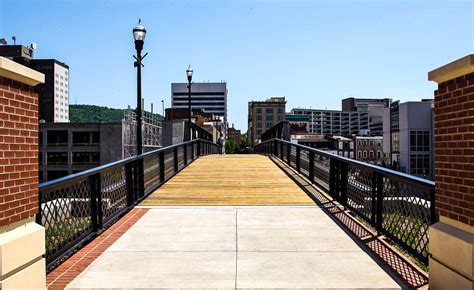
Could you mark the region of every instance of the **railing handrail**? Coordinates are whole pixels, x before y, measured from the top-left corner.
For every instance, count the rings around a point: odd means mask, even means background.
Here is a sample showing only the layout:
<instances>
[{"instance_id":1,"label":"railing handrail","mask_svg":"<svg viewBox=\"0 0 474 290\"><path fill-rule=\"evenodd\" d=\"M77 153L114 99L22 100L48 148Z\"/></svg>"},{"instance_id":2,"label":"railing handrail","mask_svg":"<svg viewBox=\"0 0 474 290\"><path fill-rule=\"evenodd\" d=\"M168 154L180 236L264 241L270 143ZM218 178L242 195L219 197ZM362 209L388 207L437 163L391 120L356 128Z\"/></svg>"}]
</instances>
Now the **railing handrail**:
<instances>
[{"instance_id":1,"label":"railing handrail","mask_svg":"<svg viewBox=\"0 0 474 290\"><path fill-rule=\"evenodd\" d=\"M142 154L137 156L134 156L119 160L109 163L92 168L56 179L49 181L43 182L38 185L39 190L43 190L52 187L54 187L60 184L67 184L74 181L78 179L85 178L105 170L119 166L147 156L171 149L177 147L193 143L198 141L211 143L213 143L207 140L198 138L193 140L171 145L153 150Z\"/></svg>"},{"instance_id":2,"label":"railing handrail","mask_svg":"<svg viewBox=\"0 0 474 290\"><path fill-rule=\"evenodd\" d=\"M291 146L299 147L309 151L312 151L326 157L349 163L356 166L366 169L369 169L385 175L395 176L395 178L410 182L411 183L423 186L429 188L435 188L435 182L430 180L419 177L405 173L386 168L376 165L345 157L334 154L329 153L326 151L295 143L277 138L272 139L268 140L259 143L262 144L276 140L287 144L291 144Z\"/></svg>"}]
</instances>

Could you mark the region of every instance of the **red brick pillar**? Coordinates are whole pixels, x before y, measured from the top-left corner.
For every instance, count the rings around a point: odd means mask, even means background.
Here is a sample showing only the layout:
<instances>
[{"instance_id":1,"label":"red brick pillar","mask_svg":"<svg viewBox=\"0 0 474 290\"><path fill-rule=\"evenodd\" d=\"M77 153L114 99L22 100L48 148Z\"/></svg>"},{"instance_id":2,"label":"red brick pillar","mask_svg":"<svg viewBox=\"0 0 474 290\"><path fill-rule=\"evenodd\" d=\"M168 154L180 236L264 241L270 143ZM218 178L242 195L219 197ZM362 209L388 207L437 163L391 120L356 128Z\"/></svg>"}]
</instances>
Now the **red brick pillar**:
<instances>
[{"instance_id":1,"label":"red brick pillar","mask_svg":"<svg viewBox=\"0 0 474 290\"><path fill-rule=\"evenodd\" d=\"M474 125L474 55L472 54L432 71L428 74L428 79L438 83L438 88L435 92L435 157L436 211L439 216L439 222L430 227L430 235L429 246L431 255L430 260L430 289L474 289Z\"/></svg>"},{"instance_id":2,"label":"red brick pillar","mask_svg":"<svg viewBox=\"0 0 474 290\"><path fill-rule=\"evenodd\" d=\"M38 97L33 89L36 84L44 82L44 75L0 56L0 253L0 288L4 290L11 289L45 289L45 262L43 256L45 249L44 228L34 222L34 217L38 210Z\"/></svg>"}]
</instances>

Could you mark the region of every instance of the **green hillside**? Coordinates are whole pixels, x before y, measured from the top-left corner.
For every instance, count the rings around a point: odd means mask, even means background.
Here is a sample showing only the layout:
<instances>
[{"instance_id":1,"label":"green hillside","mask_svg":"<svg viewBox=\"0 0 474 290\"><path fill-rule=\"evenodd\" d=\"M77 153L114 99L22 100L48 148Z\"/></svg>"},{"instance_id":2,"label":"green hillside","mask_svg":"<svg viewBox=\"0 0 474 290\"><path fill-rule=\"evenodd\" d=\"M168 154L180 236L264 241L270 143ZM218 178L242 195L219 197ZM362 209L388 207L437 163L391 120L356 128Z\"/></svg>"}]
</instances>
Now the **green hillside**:
<instances>
[{"instance_id":1,"label":"green hillside","mask_svg":"<svg viewBox=\"0 0 474 290\"><path fill-rule=\"evenodd\" d=\"M117 121L121 121L123 118L125 109L108 108L104 106L88 105L74 105L70 104L69 107L69 118L71 123L82 122L101 122L103 123ZM159 118L162 118L162 116L158 114L153 114Z\"/></svg>"}]
</instances>

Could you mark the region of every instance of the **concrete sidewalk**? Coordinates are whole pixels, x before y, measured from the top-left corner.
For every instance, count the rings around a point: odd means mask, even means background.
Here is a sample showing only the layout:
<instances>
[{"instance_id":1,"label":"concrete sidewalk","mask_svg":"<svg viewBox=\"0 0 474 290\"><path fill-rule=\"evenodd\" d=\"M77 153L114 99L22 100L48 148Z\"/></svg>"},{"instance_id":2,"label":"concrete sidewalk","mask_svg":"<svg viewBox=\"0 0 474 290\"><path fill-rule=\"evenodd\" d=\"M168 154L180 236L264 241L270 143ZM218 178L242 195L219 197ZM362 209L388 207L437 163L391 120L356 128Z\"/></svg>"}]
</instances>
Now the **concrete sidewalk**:
<instances>
[{"instance_id":1,"label":"concrete sidewalk","mask_svg":"<svg viewBox=\"0 0 474 290\"><path fill-rule=\"evenodd\" d=\"M293 289L400 289L400 286L345 234L321 209L315 206L301 207L224 207L154 207L75 279L65 289L121 289L126 288L155 289Z\"/></svg>"}]
</instances>

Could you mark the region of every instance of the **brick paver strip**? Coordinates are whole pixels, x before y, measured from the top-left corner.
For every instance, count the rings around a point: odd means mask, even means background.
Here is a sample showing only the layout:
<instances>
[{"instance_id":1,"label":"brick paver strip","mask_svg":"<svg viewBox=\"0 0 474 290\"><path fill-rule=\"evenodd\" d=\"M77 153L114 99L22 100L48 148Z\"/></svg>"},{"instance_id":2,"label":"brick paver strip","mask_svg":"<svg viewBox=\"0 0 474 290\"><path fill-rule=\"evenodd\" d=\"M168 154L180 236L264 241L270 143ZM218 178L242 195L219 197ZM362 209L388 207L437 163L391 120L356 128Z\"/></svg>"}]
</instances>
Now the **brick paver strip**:
<instances>
[{"instance_id":1,"label":"brick paver strip","mask_svg":"<svg viewBox=\"0 0 474 290\"><path fill-rule=\"evenodd\" d=\"M109 228L72 256L47 275L46 282L48 290L52 290L63 289L95 260L99 256L118 239L150 209L142 208L135 208L128 213Z\"/></svg>"}]
</instances>

